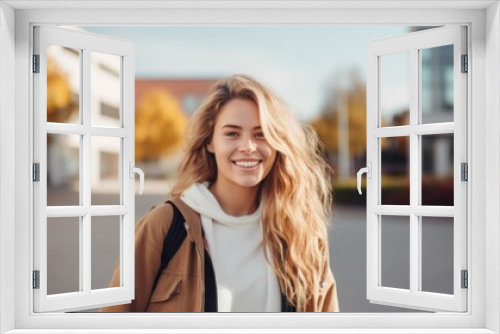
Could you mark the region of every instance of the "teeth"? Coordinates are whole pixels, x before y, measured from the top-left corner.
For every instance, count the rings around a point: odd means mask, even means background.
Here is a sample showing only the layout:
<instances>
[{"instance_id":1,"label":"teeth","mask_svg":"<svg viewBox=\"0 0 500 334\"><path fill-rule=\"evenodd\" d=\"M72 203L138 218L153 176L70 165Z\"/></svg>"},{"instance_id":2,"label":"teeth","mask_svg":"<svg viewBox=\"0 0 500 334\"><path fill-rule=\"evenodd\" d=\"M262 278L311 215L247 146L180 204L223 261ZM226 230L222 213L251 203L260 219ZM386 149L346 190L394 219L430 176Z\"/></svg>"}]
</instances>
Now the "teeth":
<instances>
[{"instance_id":1,"label":"teeth","mask_svg":"<svg viewBox=\"0 0 500 334\"><path fill-rule=\"evenodd\" d=\"M241 162L236 162L235 161L236 165L243 167L253 167L260 163L261 162L247 162L243 161Z\"/></svg>"}]
</instances>

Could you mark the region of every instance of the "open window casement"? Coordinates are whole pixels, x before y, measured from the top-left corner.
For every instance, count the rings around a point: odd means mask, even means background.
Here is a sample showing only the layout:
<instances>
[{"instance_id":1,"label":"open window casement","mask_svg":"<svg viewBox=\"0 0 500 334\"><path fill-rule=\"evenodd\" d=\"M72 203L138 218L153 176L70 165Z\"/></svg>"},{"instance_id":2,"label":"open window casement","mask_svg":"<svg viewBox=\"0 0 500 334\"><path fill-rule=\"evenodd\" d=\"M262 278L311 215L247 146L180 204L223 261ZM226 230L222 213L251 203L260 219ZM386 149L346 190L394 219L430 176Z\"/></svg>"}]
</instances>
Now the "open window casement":
<instances>
[{"instance_id":1,"label":"open window casement","mask_svg":"<svg viewBox=\"0 0 500 334\"><path fill-rule=\"evenodd\" d=\"M446 26L373 41L368 44L367 81L367 168L357 173L367 172L367 298L373 303L431 311L448 311L463 312L467 310L467 260L466 210L467 206L467 145L466 116L467 98L466 27ZM449 268L449 276L442 276L447 289L433 290L428 283L429 271L438 272L445 267ZM448 230L448 257L441 252L429 253L439 243L446 243L440 237L438 225ZM391 192L388 186L396 179L405 185L398 192ZM403 231L404 240L396 240L394 231ZM441 263L428 263L434 261L433 257L444 259ZM442 201L446 196L445 187L449 192L449 200Z\"/></svg>"},{"instance_id":2,"label":"open window casement","mask_svg":"<svg viewBox=\"0 0 500 334\"><path fill-rule=\"evenodd\" d=\"M33 276L34 311L39 312L80 310L115 304L128 303L134 298L134 206L134 172L140 172L134 166L134 45L129 41L66 29L37 25L34 30L33 82L34 100L34 251ZM114 217L120 226L115 231L119 239L120 287L93 289L91 269L92 247L92 237L91 228L97 225L100 217ZM48 230L49 224L56 238L68 238L64 233L56 233L73 224L76 237L71 245L77 254L70 269L75 271L76 283L70 292L58 293L48 290L48 245L50 241ZM54 82L53 74L56 66L49 58L54 49L73 55L73 73L64 76L77 89L69 97L73 104L73 120L54 120L48 117L49 108L63 100L69 94L62 83L59 90L52 89L48 92L48 86ZM93 205L91 193L92 182L103 172L98 168L100 155L94 152L114 152L119 198L114 205ZM47 201L48 186L70 167L64 159L54 159L55 152L49 152L48 148L57 144L61 152L73 152L77 164L72 168L77 170L73 187L77 189L75 202L71 205L50 205ZM103 62L98 66L91 66L93 56L99 58L113 57L117 66L105 70L115 76L114 94L116 98L115 119L105 118L100 122L92 94L99 94L103 87L91 87L96 84L103 86L112 85L104 77L91 82L91 76L98 76L95 70L107 65ZM64 112L63 108L59 108L57 112ZM58 168L61 164L68 168ZM143 179L141 174L141 189Z\"/></svg>"}]
</instances>

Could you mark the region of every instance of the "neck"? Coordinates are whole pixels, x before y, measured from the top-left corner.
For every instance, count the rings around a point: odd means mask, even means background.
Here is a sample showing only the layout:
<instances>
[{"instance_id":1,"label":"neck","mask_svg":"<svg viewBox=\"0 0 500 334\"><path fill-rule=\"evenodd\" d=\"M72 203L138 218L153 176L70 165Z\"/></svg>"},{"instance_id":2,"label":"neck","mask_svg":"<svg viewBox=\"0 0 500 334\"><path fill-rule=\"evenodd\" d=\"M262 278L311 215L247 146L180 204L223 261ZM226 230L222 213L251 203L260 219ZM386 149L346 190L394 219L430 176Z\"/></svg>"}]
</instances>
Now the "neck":
<instances>
[{"instance_id":1,"label":"neck","mask_svg":"<svg viewBox=\"0 0 500 334\"><path fill-rule=\"evenodd\" d=\"M223 211L229 215L238 217L252 214L256 211L258 206L257 203L258 186L246 188L231 184L225 184L218 180L208 187L209 189L217 200Z\"/></svg>"}]
</instances>

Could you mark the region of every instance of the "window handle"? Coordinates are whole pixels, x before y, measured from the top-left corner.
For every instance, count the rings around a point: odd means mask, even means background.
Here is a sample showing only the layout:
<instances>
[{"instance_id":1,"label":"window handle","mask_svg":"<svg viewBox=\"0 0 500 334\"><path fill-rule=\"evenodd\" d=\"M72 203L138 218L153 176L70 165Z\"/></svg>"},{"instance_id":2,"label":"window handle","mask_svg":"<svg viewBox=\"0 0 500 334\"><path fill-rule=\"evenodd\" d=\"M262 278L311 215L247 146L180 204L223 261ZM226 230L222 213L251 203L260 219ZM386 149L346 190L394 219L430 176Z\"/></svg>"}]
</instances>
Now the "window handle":
<instances>
[{"instance_id":1,"label":"window handle","mask_svg":"<svg viewBox=\"0 0 500 334\"><path fill-rule=\"evenodd\" d=\"M129 164L129 177L133 180L135 176L134 173L138 173L140 177L140 189L139 194L142 195L144 187L144 172L139 168L134 167L134 162L131 161Z\"/></svg>"},{"instance_id":2,"label":"window handle","mask_svg":"<svg viewBox=\"0 0 500 334\"><path fill-rule=\"evenodd\" d=\"M361 187L361 177L363 173L367 173L367 177L370 178L371 178L371 162L368 162L368 167L362 168L357 172L357 187L359 194L362 194Z\"/></svg>"}]
</instances>

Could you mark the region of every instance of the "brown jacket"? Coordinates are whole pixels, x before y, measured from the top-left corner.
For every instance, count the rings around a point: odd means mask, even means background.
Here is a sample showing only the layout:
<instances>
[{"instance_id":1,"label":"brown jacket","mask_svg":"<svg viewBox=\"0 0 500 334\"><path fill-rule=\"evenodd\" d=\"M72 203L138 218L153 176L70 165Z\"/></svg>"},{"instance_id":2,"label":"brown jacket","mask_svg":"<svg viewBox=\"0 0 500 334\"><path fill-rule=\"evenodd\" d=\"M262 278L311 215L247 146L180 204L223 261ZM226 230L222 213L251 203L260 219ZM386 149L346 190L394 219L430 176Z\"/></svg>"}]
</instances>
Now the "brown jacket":
<instances>
[{"instance_id":1,"label":"brown jacket","mask_svg":"<svg viewBox=\"0 0 500 334\"><path fill-rule=\"evenodd\" d=\"M204 254L205 246L203 240L200 215L189 207L178 197L169 198L178 208L186 220L187 237L162 274L153 293L151 291L155 277L160 266L163 241L173 219L173 207L164 203L150 211L148 215L137 224L135 232L135 298L131 303L101 308L100 312L203 312L205 291L204 264L205 258ZM327 276L314 294L306 308L307 312L339 312L336 285L332 272L328 269ZM117 263L110 283L110 287L120 286L119 265Z\"/></svg>"}]
</instances>

